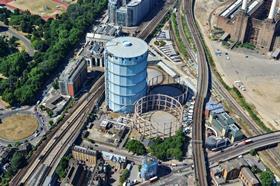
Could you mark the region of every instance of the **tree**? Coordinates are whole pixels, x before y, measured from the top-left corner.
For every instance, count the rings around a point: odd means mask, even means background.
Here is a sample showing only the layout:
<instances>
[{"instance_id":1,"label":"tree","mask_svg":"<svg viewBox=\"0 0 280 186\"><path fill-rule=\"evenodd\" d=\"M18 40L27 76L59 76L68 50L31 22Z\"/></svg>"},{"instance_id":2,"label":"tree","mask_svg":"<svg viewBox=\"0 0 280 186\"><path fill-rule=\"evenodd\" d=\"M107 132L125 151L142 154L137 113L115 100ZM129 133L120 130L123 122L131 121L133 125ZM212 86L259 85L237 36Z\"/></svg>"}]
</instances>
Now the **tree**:
<instances>
[{"instance_id":1,"label":"tree","mask_svg":"<svg viewBox=\"0 0 280 186\"><path fill-rule=\"evenodd\" d=\"M119 180L122 185L129 177L129 174L130 176L129 170L125 169L121 172L123 173L120 175L120 179Z\"/></svg>"},{"instance_id":2,"label":"tree","mask_svg":"<svg viewBox=\"0 0 280 186\"><path fill-rule=\"evenodd\" d=\"M12 157L11 162L11 168L14 173L19 169L23 167L24 166L26 161L25 156L21 153L17 152L16 151Z\"/></svg>"},{"instance_id":3,"label":"tree","mask_svg":"<svg viewBox=\"0 0 280 186\"><path fill-rule=\"evenodd\" d=\"M27 11L22 12L17 9L13 12L6 9L0 9L0 21L9 20L9 25L12 25L16 29L29 33L28 37L31 38L33 45L37 51L34 56L34 60L19 60L18 53L12 56L8 56L14 53L14 51L7 53L10 49L5 40L3 39L2 44L0 39L0 71L10 79L10 76L15 76L17 81L0 80L0 94L4 100L8 102L12 105L17 104L21 105L25 104L30 105L36 103L37 95L42 89L44 84L48 81L50 76L53 77L53 74L59 72L64 62L66 62L65 58L73 49L94 21L107 6L107 0L79 0L76 4L72 4L64 14L57 16L57 19L49 19L48 21L44 21L39 15L33 15ZM12 40L10 44L15 44ZM19 65L15 63L19 61ZM1 57L8 57L4 59Z\"/></svg>"},{"instance_id":4,"label":"tree","mask_svg":"<svg viewBox=\"0 0 280 186\"><path fill-rule=\"evenodd\" d=\"M271 186L273 183L274 177L273 173L269 170L265 170L267 171L262 172L260 176L261 184L263 186Z\"/></svg>"},{"instance_id":5,"label":"tree","mask_svg":"<svg viewBox=\"0 0 280 186\"><path fill-rule=\"evenodd\" d=\"M67 166L68 168L68 163L70 159L70 157L68 156L64 156L59 163L55 171L57 175L58 175L60 179L65 178L67 171L66 173Z\"/></svg>"},{"instance_id":6,"label":"tree","mask_svg":"<svg viewBox=\"0 0 280 186\"><path fill-rule=\"evenodd\" d=\"M255 156L257 155L257 151L254 149L250 151L250 155Z\"/></svg>"},{"instance_id":7,"label":"tree","mask_svg":"<svg viewBox=\"0 0 280 186\"><path fill-rule=\"evenodd\" d=\"M128 152L132 152L138 155L144 155L146 153L146 149L144 145L140 142L136 140L132 139L133 140L129 140L126 145L125 147L130 151Z\"/></svg>"},{"instance_id":8,"label":"tree","mask_svg":"<svg viewBox=\"0 0 280 186\"><path fill-rule=\"evenodd\" d=\"M159 159L164 161L172 158L173 159L182 160L183 156L183 150L186 139L181 129L176 132L176 135L174 136L169 137L163 140L161 138L157 138L153 139L149 149L152 155L156 156Z\"/></svg>"},{"instance_id":9,"label":"tree","mask_svg":"<svg viewBox=\"0 0 280 186\"><path fill-rule=\"evenodd\" d=\"M58 90L59 88L59 84L57 78L52 84L52 85L55 90Z\"/></svg>"},{"instance_id":10,"label":"tree","mask_svg":"<svg viewBox=\"0 0 280 186\"><path fill-rule=\"evenodd\" d=\"M7 37L1 36L0 37L0 58L8 55L15 51L16 51L16 47L13 47L15 46L11 43L15 40L13 39L11 39L9 40L5 38Z\"/></svg>"}]
</instances>

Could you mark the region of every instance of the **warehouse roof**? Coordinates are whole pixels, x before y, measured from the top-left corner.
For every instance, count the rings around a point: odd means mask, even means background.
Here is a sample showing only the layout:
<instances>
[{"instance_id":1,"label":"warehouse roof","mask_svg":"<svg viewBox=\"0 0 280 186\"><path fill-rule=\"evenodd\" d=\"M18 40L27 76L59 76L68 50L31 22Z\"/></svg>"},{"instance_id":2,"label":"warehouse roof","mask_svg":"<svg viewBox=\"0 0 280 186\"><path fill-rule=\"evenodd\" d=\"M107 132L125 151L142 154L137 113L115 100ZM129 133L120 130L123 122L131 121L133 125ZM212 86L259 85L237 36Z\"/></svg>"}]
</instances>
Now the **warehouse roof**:
<instances>
[{"instance_id":1,"label":"warehouse roof","mask_svg":"<svg viewBox=\"0 0 280 186\"><path fill-rule=\"evenodd\" d=\"M126 58L131 58L140 56L146 53L148 49L148 46L146 42L138 38L134 37L119 37L114 39L113 39L106 44L106 47L107 51L117 57Z\"/></svg>"}]
</instances>

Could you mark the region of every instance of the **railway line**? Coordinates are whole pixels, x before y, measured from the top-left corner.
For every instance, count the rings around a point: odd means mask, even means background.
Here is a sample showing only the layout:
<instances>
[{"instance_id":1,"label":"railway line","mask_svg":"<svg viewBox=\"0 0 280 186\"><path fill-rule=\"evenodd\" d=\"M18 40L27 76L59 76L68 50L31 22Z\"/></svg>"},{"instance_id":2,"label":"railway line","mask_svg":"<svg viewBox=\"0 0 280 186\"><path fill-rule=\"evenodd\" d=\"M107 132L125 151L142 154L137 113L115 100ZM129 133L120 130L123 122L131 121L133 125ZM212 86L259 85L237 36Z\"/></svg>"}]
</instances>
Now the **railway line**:
<instances>
[{"instance_id":1,"label":"railway line","mask_svg":"<svg viewBox=\"0 0 280 186\"><path fill-rule=\"evenodd\" d=\"M104 74L95 84L92 88L90 92L85 96L75 110L56 131L54 135L49 138L47 144L41 150L35 159L34 159L23 169L19 171L19 172L10 183L10 185L42 185L44 181L47 176L54 172L56 166L59 162L60 159L68 149L70 141L74 141L79 134L78 130L79 131L82 127L88 115L91 111L96 103L97 99L101 97L104 92ZM43 166L45 168L42 172ZM40 177L41 179L37 179Z\"/></svg>"},{"instance_id":2,"label":"railway line","mask_svg":"<svg viewBox=\"0 0 280 186\"><path fill-rule=\"evenodd\" d=\"M264 131L257 125L237 102L229 93L224 87L220 81L219 79L218 79L214 76L212 76L212 88L222 96L237 115L241 117L241 118L246 124L249 129L248 132L249 136L254 136L262 134L264 134ZM266 159L268 159L266 162L275 170L279 170L280 168L280 161L279 153L276 148L272 149L268 149L260 153L264 155ZM185 37L183 37L183 41L186 46L187 50L190 55L194 52L190 49L190 46L188 42L187 43ZM180 36L184 36L183 28L182 23L180 20L181 17L179 17L179 26ZM188 6L187 7L185 3L183 3L183 9L185 10ZM193 61L195 61L195 56L191 55ZM274 172L280 176L280 173ZM215 75L215 73L210 73Z\"/></svg>"},{"instance_id":3,"label":"railway line","mask_svg":"<svg viewBox=\"0 0 280 186\"><path fill-rule=\"evenodd\" d=\"M32 184L41 185L43 184L46 177L50 175L54 172L55 168L59 162L58 160L62 157L67 147L71 140L77 136L78 132L83 124L82 120L83 121L87 118L86 113L89 113L91 109L94 105L96 100L104 93L104 76L102 76L96 83L89 94L81 99L73 109L74 112L70 115L66 116L64 121L62 125L56 127L50 132L45 141L41 144L37 150L33 155L28 163L28 165L19 171L15 177L11 180L10 185L28 185ZM173 6L176 1L177 0L173 0L171 4L164 6L156 16L137 36L145 40L151 34ZM67 136L64 142L65 143L61 143L65 136Z\"/></svg>"},{"instance_id":4,"label":"railway line","mask_svg":"<svg viewBox=\"0 0 280 186\"><path fill-rule=\"evenodd\" d=\"M209 84L209 73L207 61L203 46L201 41L200 34L195 22L193 10L194 2L193 0L182 0L184 13L185 13L188 25L189 25L190 31L193 35L194 42L197 49L198 57L198 81L197 85L198 85L195 105L194 106L194 112L193 131L192 135L193 147L193 151L194 165L197 184L201 186L205 186L208 185L208 176L206 166L204 146L204 128L203 121L204 123L203 113L204 109L205 101L207 97Z\"/></svg>"},{"instance_id":5,"label":"railway line","mask_svg":"<svg viewBox=\"0 0 280 186\"><path fill-rule=\"evenodd\" d=\"M140 38L144 40L146 40L148 37L156 28L161 22L170 10L175 6L176 0L172 0L169 4L164 5L163 7L155 17L138 33L136 37Z\"/></svg>"}]
</instances>

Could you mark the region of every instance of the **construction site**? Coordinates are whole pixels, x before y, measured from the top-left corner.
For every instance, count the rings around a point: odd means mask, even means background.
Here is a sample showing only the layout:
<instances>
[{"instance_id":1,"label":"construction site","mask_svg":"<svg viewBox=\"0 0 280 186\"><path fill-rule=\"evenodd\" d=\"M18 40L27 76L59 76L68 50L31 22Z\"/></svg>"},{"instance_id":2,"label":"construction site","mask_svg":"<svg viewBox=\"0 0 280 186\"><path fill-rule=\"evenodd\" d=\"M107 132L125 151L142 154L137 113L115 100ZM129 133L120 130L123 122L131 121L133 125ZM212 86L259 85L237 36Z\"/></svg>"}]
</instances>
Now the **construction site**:
<instances>
[{"instance_id":1,"label":"construction site","mask_svg":"<svg viewBox=\"0 0 280 186\"><path fill-rule=\"evenodd\" d=\"M280 48L279 27L279 21L280 17L279 10L279 2L276 0L237 0L228 6L219 13L217 14L217 18L216 27L221 29L225 32L221 40L228 38L234 42L233 46L239 43L249 43L253 45L263 53L278 51L279 46Z\"/></svg>"}]
</instances>

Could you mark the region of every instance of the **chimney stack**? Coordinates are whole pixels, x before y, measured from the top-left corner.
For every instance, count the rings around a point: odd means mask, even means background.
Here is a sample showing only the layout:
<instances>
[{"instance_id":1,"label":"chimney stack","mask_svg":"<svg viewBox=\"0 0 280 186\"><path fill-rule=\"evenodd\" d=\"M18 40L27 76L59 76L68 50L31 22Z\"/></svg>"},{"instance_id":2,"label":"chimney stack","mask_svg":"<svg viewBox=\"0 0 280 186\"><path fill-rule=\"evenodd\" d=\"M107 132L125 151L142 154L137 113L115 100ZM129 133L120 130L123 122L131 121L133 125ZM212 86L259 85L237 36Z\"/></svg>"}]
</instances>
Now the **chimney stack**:
<instances>
[{"instance_id":1,"label":"chimney stack","mask_svg":"<svg viewBox=\"0 0 280 186\"><path fill-rule=\"evenodd\" d=\"M243 0L242 4L242 8L241 9L245 11L247 10L247 0Z\"/></svg>"},{"instance_id":2,"label":"chimney stack","mask_svg":"<svg viewBox=\"0 0 280 186\"><path fill-rule=\"evenodd\" d=\"M269 14L268 19L271 19L271 21L274 17L276 9L276 6L277 0L273 0L271 6Z\"/></svg>"}]
</instances>

